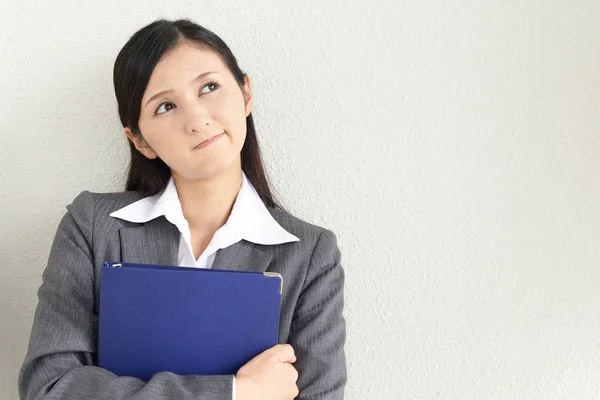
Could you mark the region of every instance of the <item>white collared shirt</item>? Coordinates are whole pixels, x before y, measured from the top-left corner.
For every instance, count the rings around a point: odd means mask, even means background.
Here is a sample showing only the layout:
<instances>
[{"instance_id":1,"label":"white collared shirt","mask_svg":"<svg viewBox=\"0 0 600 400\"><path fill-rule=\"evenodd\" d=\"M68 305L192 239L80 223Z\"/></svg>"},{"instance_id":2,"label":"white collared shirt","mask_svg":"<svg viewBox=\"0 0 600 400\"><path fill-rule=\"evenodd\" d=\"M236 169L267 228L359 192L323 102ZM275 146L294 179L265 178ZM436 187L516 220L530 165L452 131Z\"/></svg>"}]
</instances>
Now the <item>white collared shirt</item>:
<instances>
[{"instance_id":1,"label":"white collared shirt","mask_svg":"<svg viewBox=\"0 0 600 400\"><path fill-rule=\"evenodd\" d=\"M191 234L188 222L184 217L173 177L171 177L165 189L156 195L144 198L111 213L110 216L136 223L144 223L164 215L167 220L177 226L181 234L179 243L178 260L178 265L205 268L211 268L218 250L225 248L243 240L263 245L274 245L297 241L300 239L291 234L278 224L268 211L254 187L242 171L242 183L229 217L226 223L216 231L211 241L199 258L195 259L191 243ZM235 376L233 382L233 400L236 400Z\"/></svg>"},{"instance_id":2,"label":"white collared shirt","mask_svg":"<svg viewBox=\"0 0 600 400\"><path fill-rule=\"evenodd\" d=\"M252 184L242 171L242 184L227 222L216 231L211 241L199 258L195 259L191 243L191 234L188 222L184 217L173 177L171 177L166 187L161 193L142 199L111 213L110 216L136 223L143 223L164 215L167 220L175 225L181 232L178 256L178 265L205 268L211 268L217 251L243 240L262 245L276 245L300 240L288 232L278 224L268 211Z\"/></svg>"}]
</instances>

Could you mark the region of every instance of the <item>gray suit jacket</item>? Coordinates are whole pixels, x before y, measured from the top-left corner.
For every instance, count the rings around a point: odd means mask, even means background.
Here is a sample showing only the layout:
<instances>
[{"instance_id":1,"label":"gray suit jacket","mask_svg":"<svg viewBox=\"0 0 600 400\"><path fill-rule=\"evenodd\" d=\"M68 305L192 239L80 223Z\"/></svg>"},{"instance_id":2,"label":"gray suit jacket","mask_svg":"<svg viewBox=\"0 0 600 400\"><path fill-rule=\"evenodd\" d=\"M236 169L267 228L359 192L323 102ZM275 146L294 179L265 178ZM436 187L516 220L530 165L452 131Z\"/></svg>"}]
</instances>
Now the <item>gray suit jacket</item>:
<instances>
[{"instance_id":1,"label":"gray suit jacket","mask_svg":"<svg viewBox=\"0 0 600 400\"><path fill-rule=\"evenodd\" d=\"M39 300L35 314L28 351L19 375L19 391L21 399L206 399L231 400L233 375L219 376L181 376L167 372L158 373L147 382L131 377L119 377L106 370L96 366L99 294L99 274L103 261L116 261L176 265L180 232L162 216L141 225L110 217L110 213L143 197L137 192L105 193L92 193L85 191L78 195L69 206L57 229L38 294ZM268 208L281 226L301 240L297 242L271 246L263 246L244 241L218 251L212 268L261 272L270 271L281 273L284 280L279 336L279 343L290 343L295 350L298 361L294 364L299 373L299 399L342 399L346 382L345 339L345 322L343 317L344 277L335 235L330 231L300 220L282 211Z\"/></svg>"}]
</instances>

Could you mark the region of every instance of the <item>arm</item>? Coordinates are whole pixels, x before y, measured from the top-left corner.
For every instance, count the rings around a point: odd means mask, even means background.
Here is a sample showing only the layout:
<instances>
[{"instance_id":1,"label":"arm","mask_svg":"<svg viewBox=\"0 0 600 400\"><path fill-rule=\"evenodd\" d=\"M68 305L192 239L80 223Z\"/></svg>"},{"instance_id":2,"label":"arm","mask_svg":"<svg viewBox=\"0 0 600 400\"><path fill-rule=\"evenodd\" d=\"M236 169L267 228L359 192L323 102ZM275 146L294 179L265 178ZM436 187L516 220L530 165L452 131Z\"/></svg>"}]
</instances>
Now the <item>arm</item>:
<instances>
[{"instance_id":1,"label":"arm","mask_svg":"<svg viewBox=\"0 0 600 400\"><path fill-rule=\"evenodd\" d=\"M98 318L93 312L94 300L94 274L92 236L94 219L94 197L88 192L82 192L73 202L59 224L51 249L47 266L42 277L42 283L38 291L39 300L35 314L28 351L20 371L18 384L20 399L128 399L132 400L175 399L209 399L228 400L232 399L233 376L181 376L167 372L157 373L147 382L131 377L119 377L107 370L95 366Z\"/></svg>"},{"instance_id":2,"label":"arm","mask_svg":"<svg viewBox=\"0 0 600 400\"><path fill-rule=\"evenodd\" d=\"M304 285L295 309L290 332L289 342L296 351L297 360L294 365L299 374L298 386L300 393L297 400L320 399L334 400L342 399L347 378L344 347L346 334L345 321L342 314L344 299L344 272L340 264L340 254L335 236L330 230L325 230L318 239L309 265Z\"/></svg>"}]
</instances>

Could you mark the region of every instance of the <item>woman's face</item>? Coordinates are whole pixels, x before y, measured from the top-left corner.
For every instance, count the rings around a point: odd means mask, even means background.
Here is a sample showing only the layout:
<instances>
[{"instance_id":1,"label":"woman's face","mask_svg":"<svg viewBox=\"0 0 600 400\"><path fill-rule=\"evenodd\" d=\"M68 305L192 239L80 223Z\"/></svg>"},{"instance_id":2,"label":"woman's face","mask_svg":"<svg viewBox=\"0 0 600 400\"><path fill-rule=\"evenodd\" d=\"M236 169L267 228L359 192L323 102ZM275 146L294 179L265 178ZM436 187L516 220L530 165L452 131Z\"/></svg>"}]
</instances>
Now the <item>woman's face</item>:
<instances>
[{"instance_id":1,"label":"woman's face","mask_svg":"<svg viewBox=\"0 0 600 400\"><path fill-rule=\"evenodd\" d=\"M139 125L141 136L134 136L129 128L125 128L125 132L137 149L150 159L159 157L170 167L172 174L191 180L209 178L229 168L240 167L240 153L246 137L246 118L251 112L252 101L249 77L245 82L246 101L240 87L227 67L215 53L197 48L185 43L181 43L161 59L153 71L142 99Z\"/></svg>"}]
</instances>

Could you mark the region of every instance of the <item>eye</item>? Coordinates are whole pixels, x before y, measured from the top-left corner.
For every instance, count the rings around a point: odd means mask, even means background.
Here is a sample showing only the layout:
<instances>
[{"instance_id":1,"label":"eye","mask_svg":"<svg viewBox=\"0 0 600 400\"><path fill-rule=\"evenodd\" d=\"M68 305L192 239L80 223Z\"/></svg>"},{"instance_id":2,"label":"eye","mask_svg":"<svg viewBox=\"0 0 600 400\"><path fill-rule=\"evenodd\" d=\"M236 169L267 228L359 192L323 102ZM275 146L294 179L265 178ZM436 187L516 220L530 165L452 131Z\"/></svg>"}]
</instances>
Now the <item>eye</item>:
<instances>
[{"instance_id":1,"label":"eye","mask_svg":"<svg viewBox=\"0 0 600 400\"><path fill-rule=\"evenodd\" d=\"M201 93L209 93L216 90L216 89L220 87L220 86L217 82L213 81L212 81L203 86ZM206 88L209 88L210 86L211 90L207 92L203 90Z\"/></svg>"},{"instance_id":2,"label":"eye","mask_svg":"<svg viewBox=\"0 0 600 400\"><path fill-rule=\"evenodd\" d=\"M161 114L165 112L170 110L170 109L174 108L174 104L170 102L163 102L158 105L155 111L155 114ZM164 111L161 111L161 109L164 109Z\"/></svg>"}]
</instances>

